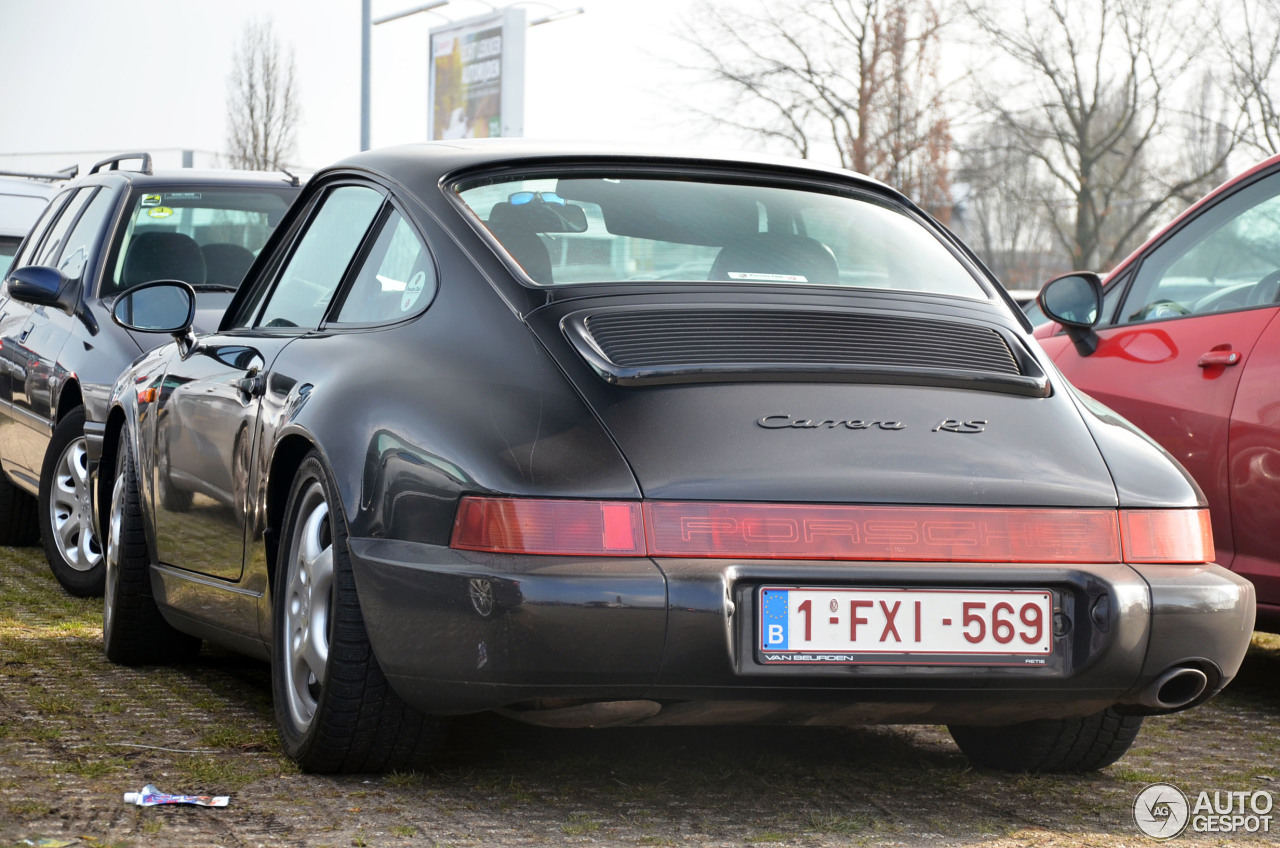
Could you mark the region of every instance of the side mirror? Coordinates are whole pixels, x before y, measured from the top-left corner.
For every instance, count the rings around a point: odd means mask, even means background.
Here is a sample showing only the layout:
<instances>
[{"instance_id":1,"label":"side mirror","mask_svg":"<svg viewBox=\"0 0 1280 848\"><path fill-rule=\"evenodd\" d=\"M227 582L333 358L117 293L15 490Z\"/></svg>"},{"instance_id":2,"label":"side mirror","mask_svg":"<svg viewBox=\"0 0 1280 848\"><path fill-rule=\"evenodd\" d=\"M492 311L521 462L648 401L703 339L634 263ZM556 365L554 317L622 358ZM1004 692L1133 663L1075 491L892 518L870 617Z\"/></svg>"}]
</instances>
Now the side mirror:
<instances>
[{"instance_id":1,"label":"side mirror","mask_svg":"<svg viewBox=\"0 0 1280 848\"><path fill-rule=\"evenodd\" d=\"M1081 356L1089 356L1097 350L1098 337L1092 329L1100 319L1103 301L1103 290L1100 277L1093 272L1077 272L1050 280L1042 288L1037 298L1037 303L1046 315L1063 326L1067 334L1072 340Z\"/></svg>"},{"instance_id":2,"label":"side mirror","mask_svg":"<svg viewBox=\"0 0 1280 848\"><path fill-rule=\"evenodd\" d=\"M26 266L12 271L7 280L9 294L16 300L31 304L63 307L63 292L66 287L67 279L58 269L46 266Z\"/></svg>"},{"instance_id":3,"label":"side mirror","mask_svg":"<svg viewBox=\"0 0 1280 848\"><path fill-rule=\"evenodd\" d=\"M127 329L141 332L186 335L193 325L196 299L193 289L184 282L173 280L150 282L128 290L117 298L112 307L112 317L119 324Z\"/></svg>"}]
</instances>

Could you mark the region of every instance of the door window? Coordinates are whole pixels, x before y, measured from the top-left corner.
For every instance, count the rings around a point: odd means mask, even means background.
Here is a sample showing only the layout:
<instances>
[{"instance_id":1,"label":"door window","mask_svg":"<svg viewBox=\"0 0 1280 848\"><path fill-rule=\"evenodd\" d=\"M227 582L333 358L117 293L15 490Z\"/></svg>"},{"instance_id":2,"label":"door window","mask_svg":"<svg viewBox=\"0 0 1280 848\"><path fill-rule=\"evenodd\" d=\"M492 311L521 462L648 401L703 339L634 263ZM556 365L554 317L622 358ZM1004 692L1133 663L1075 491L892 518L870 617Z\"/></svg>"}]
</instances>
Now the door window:
<instances>
[{"instance_id":1,"label":"door window","mask_svg":"<svg viewBox=\"0 0 1280 848\"><path fill-rule=\"evenodd\" d=\"M433 298L436 286L435 269L430 255L421 239L400 213L393 210L379 229L378 235L345 297L335 320L339 323L384 323L398 320L420 312Z\"/></svg>"},{"instance_id":2,"label":"door window","mask_svg":"<svg viewBox=\"0 0 1280 848\"><path fill-rule=\"evenodd\" d=\"M79 280L98 241L102 228L112 211L114 196L110 191L103 190L98 192L86 208L65 240L65 245L58 261L58 268L68 279Z\"/></svg>"},{"instance_id":3,"label":"door window","mask_svg":"<svg viewBox=\"0 0 1280 848\"><path fill-rule=\"evenodd\" d=\"M50 222L71 193L70 191L65 191L57 196L48 206L33 226L27 239L19 254L15 256L11 268L17 268L23 267L33 264L32 259L44 233L48 227Z\"/></svg>"},{"instance_id":4,"label":"door window","mask_svg":"<svg viewBox=\"0 0 1280 848\"><path fill-rule=\"evenodd\" d=\"M65 236L94 192L94 188L87 187L78 190L68 203L42 243L35 258L34 265L47 266L52 264L60 253Z\"/></svg>"},{"instance_id":5,"label":"door window","mask_svg":"<svg viewBox=\"0 0 1280 848\"><path fill-rule=\"evenodd\" d=\"M255 325L259 327L317 328L380 207L384 196L378 191L363 186L340 186L327 194L281 273Z\"/></svg>"},{"instance_id":6,"label":"door window","mask_svg":"<svg viewBox=\"0 0 1280 848\"><path fill-rule=\"evenodd\" d=\"M1202 213L1152 252L1143 261L1116 321L1122 324L1238 310L1276 303L1280 282L1280 173L1262 180L1234 194Z\"/></svg>"}]
</instances>

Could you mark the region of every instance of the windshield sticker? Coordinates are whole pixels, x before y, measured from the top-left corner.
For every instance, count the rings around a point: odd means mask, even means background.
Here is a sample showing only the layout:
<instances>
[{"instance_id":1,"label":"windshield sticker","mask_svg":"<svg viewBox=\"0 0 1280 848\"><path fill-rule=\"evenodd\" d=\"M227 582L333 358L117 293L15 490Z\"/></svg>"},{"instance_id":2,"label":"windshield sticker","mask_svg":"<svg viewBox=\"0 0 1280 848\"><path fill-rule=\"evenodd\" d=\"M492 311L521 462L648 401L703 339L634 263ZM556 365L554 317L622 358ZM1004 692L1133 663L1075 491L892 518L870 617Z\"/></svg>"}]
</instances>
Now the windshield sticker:
<instances>
[{"instance_id":1,"label":"windshield sticker","mask_svg":"<svg viewBox=\"0 0 1280 848\"><path fill-rule=\"evenodd\" d=\"M173 213L173 211L170 207L158 206L148 210L148 215L152 218L161 219L170 217Z\"/></svg>"},{"instance_id":2,"label":"windshield sticker","mask_svg":"<svg viewBox=\"0 0 1280 848\"><path fill-rule=\"evenodd\" d=\"M202 193L198 192L169 192L164 195L171 201L180 200L202 200Z\"/></svg>"},{"instance_id":3,"label":"windshield sticker","mask_svg":"<svg viewBox=\"0 0 1280 848\"><path fill-rule=\"evenodd\" d=\"M797 275L736 272L731 271L726 275L733 280L763 281L776 282L809 282L805 276Z\"/></svg>"},{"instance_id":4,"label":"windshield sticker","mask_svg":"<svg viewBox=\"0 0 1280 848\"><path fill-rule=\"evenodd\" d=\"M416 303L420 297L425 287L426 276L425 271L417 271L406 284L405 291L401 301L401 312L408 312Z\"/></svg>"},{"instance_id":5,"label":"windshield sticker","mask_svg":"<svg viewBox=\"0 0 1280 848\"><path fill-rule=\"evenodd\" d=\"M158 194L148 194L142 196L141 203L141 207L153 207L160 206L162 202L162 196Z\"/></svg>"}]
</instances>

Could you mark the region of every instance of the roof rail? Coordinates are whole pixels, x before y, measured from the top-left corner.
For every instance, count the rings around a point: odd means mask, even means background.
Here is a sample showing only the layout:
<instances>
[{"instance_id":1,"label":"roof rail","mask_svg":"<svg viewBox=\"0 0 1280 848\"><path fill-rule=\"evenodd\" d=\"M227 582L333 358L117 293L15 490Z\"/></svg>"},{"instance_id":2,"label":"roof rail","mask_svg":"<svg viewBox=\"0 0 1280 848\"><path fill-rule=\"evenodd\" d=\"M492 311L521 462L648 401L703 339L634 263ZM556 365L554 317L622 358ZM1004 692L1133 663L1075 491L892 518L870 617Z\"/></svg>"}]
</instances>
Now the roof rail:
<instances>
[{"instance_id":1,"label":"roof rail","mask_svg":"<svg viewBox=\"0 0 1280 848\"><path fill-rule=\"evenodd\" d=\"M123 154L107 158L94 164L88 174L93 174L105 169L114 171L119 169L120 162L135 159L141 160L141 172L148 175L153 174L152 159L149 153L140 152ZM104 167L110 165L109 169Z\"/></svg>"},{"instance_id":2,"label":"roof rail","mask_svg":"<svg viewBox=\"0 0 1280 848\"><path fill-rule=\"evenodd\" d=\"M5 177L15 177L46 181L50 182L73 179L79 174L79 165L74 165L52 173L25 172L15 171L0 171L0 176Z\"/></svg>"}]
</instances>

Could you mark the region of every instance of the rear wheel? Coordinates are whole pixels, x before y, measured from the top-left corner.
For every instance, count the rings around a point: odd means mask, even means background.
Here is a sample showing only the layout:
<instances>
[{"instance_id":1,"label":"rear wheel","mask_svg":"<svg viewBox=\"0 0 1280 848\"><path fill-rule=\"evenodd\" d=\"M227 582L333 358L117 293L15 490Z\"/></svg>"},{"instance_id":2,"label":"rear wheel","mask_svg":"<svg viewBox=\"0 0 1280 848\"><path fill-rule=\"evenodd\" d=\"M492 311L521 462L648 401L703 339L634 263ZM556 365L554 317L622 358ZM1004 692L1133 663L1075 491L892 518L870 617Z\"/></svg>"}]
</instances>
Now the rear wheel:
<instances>
[{"instance_id":1,"label":"rear wheel","mask_svg":"<svg viewBox=\"0 0 1280 848\"><path fill-rule=\"evenodd\" d=\"M959 747L971 761L978 765L1009 772L1085 772L1101 769L1117 761L1133 744L1143 721L1143 717L1123 715L1109 708L1098 713L1080 718L1034 721L1001 727L949 726L948 729Z\"/></svg>"},{"instance_id":2,"label":"rear wheel","mask_svg":"<svg viewBox=\"0 0 1280 848\"><path fill-rule=\"evenodd\" d=\"M163 619L151 591L148 553L134 459L126 434L122 432L113 482L106 541L103 633L104 653L113 662L132 665L187 659L195 656L200 650L200 639L176 630Z\"/></svg>"},{"instance_id":3,"label":"rear wheel","mask_svg":"<svg viewBox=\"0 0 1280 848\"><path fill-rule=\"evenodd\" d=\"M380 771L413 768L424 763L438 745L443 733L443 721L424 716L404 703L388 684L369 644L347 550L345 527L333 488L318 455L313 452L305 458L295 478L287 505L274 581L272 679L277 723L285 751L306 771L327 773Z\"/></svg>"},{"instance_id":4,"label":"rear wheel","mask_svg":"<svg viewBox=\"0 0 1280 848\"><path fill-rule=\"evenodd\" d=\"M83 432L85 414L82 406L78 406L65 415L55 428L43 462L38 502L41 531L46 555L56 580L70 593L79 596L100 596L103 592L105 566L99 541L93 529L93 506L91 502L86 444Z\"/></svg>"}]
</instances>

